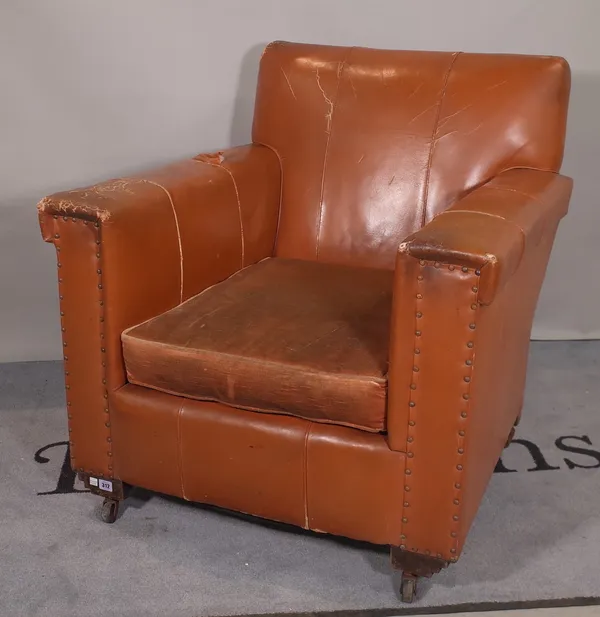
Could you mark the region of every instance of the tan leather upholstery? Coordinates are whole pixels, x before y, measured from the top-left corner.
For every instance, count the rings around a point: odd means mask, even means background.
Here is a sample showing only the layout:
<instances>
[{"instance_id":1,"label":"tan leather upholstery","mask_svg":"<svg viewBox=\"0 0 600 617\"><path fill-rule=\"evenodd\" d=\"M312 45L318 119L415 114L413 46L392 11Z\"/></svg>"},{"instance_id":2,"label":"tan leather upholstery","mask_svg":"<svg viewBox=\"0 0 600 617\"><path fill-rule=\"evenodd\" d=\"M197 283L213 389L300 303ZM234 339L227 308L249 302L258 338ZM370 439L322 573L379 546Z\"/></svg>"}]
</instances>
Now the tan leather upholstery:
<instances>
[{"instance_id":1,"label":"tan leather upholstery","mask_svg":"<svg viewBox=\"0 0 600 617\"><path fill-rule=\"evenodd\" d=\"M567 62L555 57L394 51L279 43L270 45L261 59L252 145L200 156L148 172L46 197L39 205L42 234L56 246L72 463L78 471L295 524L302 527L395 546L412 559L456 561L506 439L521 409L532 320L558 224L567 211L573 182L559 173L563 153L570 80Z\"/></svg>"},{"instance_id":2,"label":"tan leather upholstery","mask_svg":"<svg viewBox=\"0 0 600 617\"><path fill-rule=\"evenodd\" d=\"M562 159L570 74L565 61L560 58L432 52L397 51L293 44L279 42L269 45L261 62L252 140L271 147L281 159L284 178L277 255L291 257L394 268L397 247L409 233L414 232L470 190L509 168L530 167L557 172Z\"/></svg>"},{"instance_id":3,"label":"tan leather upholstery","mask_svg":"<svg viewBox=\"0 0 600 617\"><path fill-rule=\"evenodd\" d=\"M318 421L331 422L377 431L385 429L389 333L393 273L389 271L276 258L250 266L180 305L142 324L126 330L122 338L128 382L189 398L216 401L251 410L291 414Z\"/></svg>"}]
</instances>

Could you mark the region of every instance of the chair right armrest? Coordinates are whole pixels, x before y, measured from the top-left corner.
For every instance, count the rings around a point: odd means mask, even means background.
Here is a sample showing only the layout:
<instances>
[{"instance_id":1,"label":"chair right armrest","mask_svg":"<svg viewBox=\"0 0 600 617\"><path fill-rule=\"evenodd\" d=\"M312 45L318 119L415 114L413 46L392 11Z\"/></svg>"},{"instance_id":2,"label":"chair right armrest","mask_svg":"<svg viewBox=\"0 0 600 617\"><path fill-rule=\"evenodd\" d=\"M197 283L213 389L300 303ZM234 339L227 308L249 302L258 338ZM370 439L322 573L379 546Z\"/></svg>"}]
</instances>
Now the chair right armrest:
<instances>
[{"instance_id":1,"label":"chair right armrest","mask_svg":"<svg viewBox=\"0 0 600 617\"><path fill-rule=\"evenodd\" d=\"M470 526L514 422L522 406L531 327L540 290L559 221L567 211L572 185L570 178L543 171L519 169L507 171L469 194L401 244L396 265L390 356L387 425L390 448L407 453L404 486L405 511L403 533L407 549L452 560L458 557Z\"/></svg>"}]
</instances>

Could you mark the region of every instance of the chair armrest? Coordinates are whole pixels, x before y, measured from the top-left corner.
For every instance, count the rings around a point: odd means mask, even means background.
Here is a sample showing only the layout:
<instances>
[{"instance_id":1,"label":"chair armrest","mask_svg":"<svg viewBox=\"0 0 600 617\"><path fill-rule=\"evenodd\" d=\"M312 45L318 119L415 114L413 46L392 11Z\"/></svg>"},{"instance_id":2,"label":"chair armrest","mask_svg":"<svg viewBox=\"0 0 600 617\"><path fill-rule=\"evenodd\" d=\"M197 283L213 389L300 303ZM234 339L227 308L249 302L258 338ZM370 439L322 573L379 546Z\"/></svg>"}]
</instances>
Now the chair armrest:
<instances>
[{"instance_id":1,"label":"chair armrest","mask_svg":"<svg viewBox=\"0 0 600 617\"><path fill-rule=\"evenodd\" d=\"M452 560L458 557L486 487L512 427L521 410L532 321L558 223L567 210L572 184L570 179L553 173L518 168L504 173L469 194L400 245L396 265L390 355L387 427L390 448L407 452L404 503L408 503L403 531L406 547Z\"/></svg>"},{"instance_id":2,"label":"chair armrest","mask_svg":"<svg viewBox=\"0 0 600 617\"><path fill-rule=\"evenodd\" d=\"M58 260L59 294L72 445L71 452L77 466L109 473L105 434L110 424L109 395L126 382L120 337L123 330L165 311L243 268L272 254L277 226L280 196L280 168L277 156L267 147L251 145L181 161L141 174L100 183L90 187L58 193L42 199L38 206L43 239L55 244Z\"/></svg>"},{"instance_id":3,"label":"chair armrest","mask_svg":"<svg viewBox=\"0 0 600 617\"><path fill-rule=\"evenodd\" d=\"M415 258L474 268L481 271L478 300L482 304L490 304L498 292L517 270L522 260L527 245L536 245L545 234L547 226L551 226L566 214L572 188L572 179L553 173L527 169L515 169L503 173L488 183L474 190L417 232L408 237L399 250Z\"/></svg>"}]
</instances>

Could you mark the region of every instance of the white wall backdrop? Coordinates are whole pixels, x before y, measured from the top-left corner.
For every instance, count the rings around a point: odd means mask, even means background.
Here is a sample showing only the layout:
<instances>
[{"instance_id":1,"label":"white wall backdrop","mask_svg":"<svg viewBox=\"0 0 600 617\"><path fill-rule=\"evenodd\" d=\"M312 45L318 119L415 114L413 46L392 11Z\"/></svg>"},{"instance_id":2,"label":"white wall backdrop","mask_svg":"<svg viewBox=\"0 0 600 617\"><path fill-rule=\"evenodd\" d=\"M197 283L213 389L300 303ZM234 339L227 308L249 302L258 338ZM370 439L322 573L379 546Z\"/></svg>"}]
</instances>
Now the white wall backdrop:
<instances>
[{"instance_id":1,"label":"white wall backdrop","mask_svg":"<svg viewBox=\"0 0 600 617\"><path fill-rule=\"evenodd\" d=\"M600 259L600 113L600 1L597 0L271 0L0 0L0 362L61 358L54 248L42 242L34 205L44 195L161 164L207 150L249 142L258 58L265 44L274 39L401 49L427 49L554 54L567 57L573 73L567 148L563 171L576 179L571 211L561 226L536 317L534 338L600 338L600 286L596 266Z\"/></svg>"}]
</instances>

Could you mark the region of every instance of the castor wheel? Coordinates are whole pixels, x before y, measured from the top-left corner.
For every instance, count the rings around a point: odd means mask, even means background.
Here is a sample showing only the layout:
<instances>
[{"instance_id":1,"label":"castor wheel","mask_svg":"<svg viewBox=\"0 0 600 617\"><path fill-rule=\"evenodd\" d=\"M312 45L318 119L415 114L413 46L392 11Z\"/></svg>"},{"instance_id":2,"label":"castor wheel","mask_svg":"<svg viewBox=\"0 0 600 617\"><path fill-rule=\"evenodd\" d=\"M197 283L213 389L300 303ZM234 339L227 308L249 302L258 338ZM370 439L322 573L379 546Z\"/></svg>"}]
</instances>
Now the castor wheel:
<instances>
[{"instance_id":1,"label":"castor wheel","mask_svg":"<svg viewBox=\"0 0 600 617\"><path fill-rule=\"evenodd\" d=\"M100 517L103 522L111 524L115 522L118 516L119 512L119 501L109 498L105 498L102 505L100 513Z\"/></svg>"},{"instance_id":2,"label":"castor wheel","mask_svg":"<svg viewBox=\"0 0 600 617\"><path fill-rule=\"evenodd\" d=\"M401 598L402 602L407 603L412 603L416 597L417 591L417 583L418 577L412 574L406 573L402 573L400 592L401 592Z\"/></svg>"},{"instance_id":3,"label":"castor wheel","mask_svg":"<svg viewBox=\"0 0 600 617\"><path fill-rule=\"evenodd\" d=\"M514 437L515 433L515 428L513 427L510 432L505 444L505 448L509 446L511 443Z\"/></svg>"}]
</instances>

